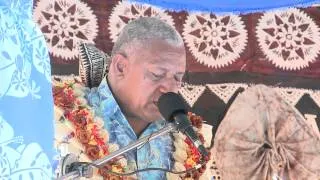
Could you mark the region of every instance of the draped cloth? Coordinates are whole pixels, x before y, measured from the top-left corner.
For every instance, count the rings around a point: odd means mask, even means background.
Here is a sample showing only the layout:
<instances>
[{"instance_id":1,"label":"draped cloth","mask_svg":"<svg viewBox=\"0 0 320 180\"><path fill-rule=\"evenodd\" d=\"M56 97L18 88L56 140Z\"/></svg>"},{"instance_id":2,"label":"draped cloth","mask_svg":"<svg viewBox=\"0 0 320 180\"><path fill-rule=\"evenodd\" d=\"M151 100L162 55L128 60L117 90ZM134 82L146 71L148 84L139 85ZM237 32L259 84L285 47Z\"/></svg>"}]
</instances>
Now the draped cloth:
<instances>
[{"instance_id":1,"label":"draped cloth","mask_svg":"<svg viewBox=\"0 0 320 180\"><path fill-rule=\"evenodd\" d=\"M244 0L240 1L236 0L221 1L217 0L203 0L199 1L195 0L129 0L136 2L145 3L161 7L161 8L173 10L178 11L182 10L191 11L198 11L220 13L245 13L260 12L272 9L281 8L295 7L299 7L313 4L314 3L319 3L319 0L279 0L275 1L275 0L266 1Z\"/></svg>"},{"instance_id":2,"label":"draped cloth","mask_svg":"<svg viewBox=\"0 0 320 180\"><path fill-rule=\"evenodd\" d=\"M36 24L32 19L32 12L33 4L32 0L0 0L0 179L52 179L53 173L53 157L55 153L53 146L53 102L51 86L51 69L48 51L45 40L42 33Z\"/></svg>"},{"instance_id":3,"label":"draped cloth","mask_svg":"<svg viewBox=\"0 0 320 180\"><path fill-rule=\"evenodd\" d=\"M319 179L320 175L320 140L313 129L308 126L305 120L297 110L288 104L272 89L262 85L258 85L250 88L239 96L233 103L219 127L215 139L214 154L216 158L216 163L223 179L236 179L240 180L245 179L272 179L277 178L289 180L290 179Z\"/></svg>"}]
</instances>

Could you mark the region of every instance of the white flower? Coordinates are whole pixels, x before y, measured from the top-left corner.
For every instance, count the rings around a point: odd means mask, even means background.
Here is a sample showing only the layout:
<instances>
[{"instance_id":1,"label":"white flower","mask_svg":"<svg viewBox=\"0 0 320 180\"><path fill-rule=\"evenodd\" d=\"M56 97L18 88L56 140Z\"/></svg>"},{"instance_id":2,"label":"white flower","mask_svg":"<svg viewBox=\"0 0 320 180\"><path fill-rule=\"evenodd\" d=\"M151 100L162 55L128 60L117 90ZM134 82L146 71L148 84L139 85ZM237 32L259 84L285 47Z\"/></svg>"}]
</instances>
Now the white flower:
<instances>
[{"instance_id":1,"label":"white flower","mask_svg":"<svg viewBox=\"0 0 320 180\"><path fill-rule=\"evenodd\" d=\"M79 99L78 97L78 101L79 101L81 105L86 105L87 104L87 100L84 98L80 97Z\"/></svg>"},{"instance_id":2,"label":"white flower","mask_svg":"<svg viewBox=\"0 0 320 180\"><path fill-rule=\"evenodd\" d=\"M176 149L178 150L174 152L173 155L173 156L175 160L180 162L184 162L187 158L188 157L186 151Z\"/></svg>"},{"instance_id":3,"label":"white flower","mask_svg":"<svg viewBox=\"0 0 320 180\"><path fill-rule=\"evenodd\" d=\"M122 158L118 160L118 162L122 167L126 167L127 165L127 160L124 158Z\"/></svg>"},{"instance_id":4,"label":"white flower","mask_svg":"<svg viewBox=\"0 0 320 180\"><path fill-rule=\"evenodd\" d=\"M99 129L102 129L104 125L104 122L102 118L97 116L96 116L94 120L95 120L95 124L97 125Z\"/></svg>"},{"instance_id":5,"label":"white flower","mask_svg":"<svg viewBox=\"0 0 320 180\"><path fill-rule=\"evenodd\" d=\"M64 113L62 109L57 106L54 106L54 119L57 121L59 121L63 115Z\"/></svg>"},{"instance_id":6,"label":"white flower","mask_svg":"<svg viewBox=\"0 0 320 180\"><path fill-rule=\"evenodd\" d=\"M181 179L178 174L168 173L166 173L167 179L170 180L181 180Z\"/></svg>"},{"instance_id":7,"label":"white flower","mask_svg":"<svg viewBox=\"0 0 320 180\"><path fill-rule=\"evenodd\" d=\"M199 132L199 129L195 127L193 127L193 129L195 132Z\"/></svg>"},{"instance_id":8,"label":"white flower","mask_svg":"<svg viewBox=\"0 0 320 180\"><path fill-rule=\"evenodd\" d=\"M84 97L85 95L84 89L83 85L79 84L80 83L75 83L73 86L74 92L76 96L80 97Z\"/></svg>"},{"instance_id":9,"label":"white flower","mask_svg":"<svg viewBox=\"0 0 320 180\"><path fill-rule=\"evenodd\" d=\"M119 149L119 145L117 144L109 144L109 152L113 152Z\"/></svg>"},{"instance_id":10,"label":"white flower","mask_svg":"<svg viewBox=\"0 0 320 180\"><path fill-rule=\"evenodd\" d=\"M81 90L74 87L74 92L76 96L80 97L84 97L85 93Z\"/></svg>"},{"instance_id":11,"label":"white flower","mask_svg":"<svg viewBox=\"0 0 320 180\"><path fill-rule=\"evenodd\" d=\"M106 142L109 141L109 135L107 131L103 129L99 131L99 134L101 138L104 138L102 139Z\"/></svg>"},{"instance_id":12,"label":"white flower","mask_svg":"<svg viewBox=\"0 0 320 180\"><path fill-rule=\"evenodd\" d=\"M175 162L174 167L175 170L178 171L185 171L186 169L184 165L180 162Z\"/></svg>"},{"instance_id":13,"label":"white flower","mask_svg":"<svg viewBox=\"0 0 320 180\"><path fill-rule=\"evenodd\" d=\"M176 139L174 142L174 144L175 148L180 150L181 151L186 151L187 147L186 143L183 141L185 140L183 140L179 138L180 139Z\"/></svg>"},{"instance_id":14,"label":"white flower","mask_svg":"<svg viewBox=\"0 0 320 180\"><path fill-rule=\"evenodd\" d=\"M76 83L73 85L74 89L83 90L84 90L84 86L79 83Z\"/></svg>"},{"instance_id":15,"label":"white flower","mask_svg":"<svg viewBox=\"0 0 320 180\"><path fill-rule=\"evenodd\" d=\"M173 133L174 138L177 139L184 139L187 137L185 135L180 132L176 133Z\"/></svg>"}]
</instances>

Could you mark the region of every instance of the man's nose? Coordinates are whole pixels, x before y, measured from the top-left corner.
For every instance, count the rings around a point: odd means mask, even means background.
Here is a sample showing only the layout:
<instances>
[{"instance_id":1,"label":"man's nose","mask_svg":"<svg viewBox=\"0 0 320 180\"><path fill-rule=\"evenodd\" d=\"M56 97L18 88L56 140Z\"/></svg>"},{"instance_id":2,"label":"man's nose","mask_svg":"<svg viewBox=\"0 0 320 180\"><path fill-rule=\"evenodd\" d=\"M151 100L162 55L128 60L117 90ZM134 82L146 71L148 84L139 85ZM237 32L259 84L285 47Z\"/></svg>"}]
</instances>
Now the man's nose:
<instances>
[{"instance_id":1,"label":"man's nose","mask_svg":"<svg viewBox=\"0 0 320 180\"><path fill-rule=\"evenodd\" d=\"M173 92L177 93L180 87L180 84L182 84L178 82L174 79L169 79L171 80L168 80L162 83L160 87L161 94L162 93Z\"/></svg>"}]
</instances>

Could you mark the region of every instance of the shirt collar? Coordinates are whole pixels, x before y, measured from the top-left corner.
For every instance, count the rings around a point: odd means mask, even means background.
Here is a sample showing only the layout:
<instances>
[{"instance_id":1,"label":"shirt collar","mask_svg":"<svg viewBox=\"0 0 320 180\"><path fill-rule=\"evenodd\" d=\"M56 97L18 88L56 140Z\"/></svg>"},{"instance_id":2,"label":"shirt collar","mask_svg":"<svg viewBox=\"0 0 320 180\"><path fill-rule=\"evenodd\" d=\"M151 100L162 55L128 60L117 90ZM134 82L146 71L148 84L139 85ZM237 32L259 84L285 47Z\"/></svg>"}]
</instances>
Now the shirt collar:
<instances>
[{"instance_id":1,"label":"shirt collar","mask_svg":"<svg viewBox=\"0 0 320 180\"><path fill-rule=\"evenodd\" d=\"M111 117L109 118L115 117L115 114L118 113L120 114L122 118L116 118L115 120L126 127L129 127L132 131L135 134L131 126L121 110L120 107L115 99L111 90L107 82L106 78L104 78L102 82L100 84L97 90L99 94L100 98L100 106L104 117ZM153 132L162 128L166 125L166 121L164 119L160 119L148 125L148 126L141 135L140 137L147 135ZM105 101L109 101L106 104Z\"/></svg>"}]
</instances>

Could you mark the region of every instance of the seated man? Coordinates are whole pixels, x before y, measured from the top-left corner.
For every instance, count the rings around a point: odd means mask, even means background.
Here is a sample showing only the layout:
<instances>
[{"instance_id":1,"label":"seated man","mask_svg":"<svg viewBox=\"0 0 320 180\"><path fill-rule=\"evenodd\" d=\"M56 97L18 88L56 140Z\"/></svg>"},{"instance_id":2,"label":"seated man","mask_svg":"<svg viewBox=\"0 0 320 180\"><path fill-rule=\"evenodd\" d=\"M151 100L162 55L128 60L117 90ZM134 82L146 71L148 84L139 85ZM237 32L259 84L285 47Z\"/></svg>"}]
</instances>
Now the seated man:
<instances>
[{"instance_id":1,"label":"seated man","mask_svg":"<svg viewBox=\"0 0 320 180\"><path fill-rule=\"evenodd\" d=\"M92 88L85 96L95 115L101 117L104 123L104 127L109 134L109 142L116 144L121 148L135 141L141 137L149 135L164 127L166 123L163 119L157 107L157 102L160 96L167 92L177 92L181 85L182 78L184 74L186 65L186 54L182 38L174 28L155 18L141 18L131 22L123 29L116 42L112 51L108 74L97 88ZM172 162L169 155L172 153L172 141L170 136L166 135L156 139L135 150L133 150L125 154L129 171L147 168L159 168L172 169ZM145 171L137 174L138 179L166 179L166 173L159 171Z\"/></svg>"},{"instance_id":2,"label":"seated man","mask_svg":"<svg viewBox=\"0 0 320 180\"><path fill-rule=\"evenodd\" d=\"M110 134L110 142L115 142L123 147L136 140L140 137L148 135L162 128L165 124L161 117L156 104L159 98L162 94L170 91L177 92L181 84L182 78L184 74L186 63L185 51L182 38L179 35L173 28L159 20L154 18L142 18L128 24L123 30L117 40L112 51L112 57L108 75L106 79L102 81L95 95L89 95L89 101L102 116L104 120L106 128ZM171 153L171 142L169 136L152 141L136 151L132 151L127 158L129 164L134 163L137 169L141 169L149 167L157 167L170 168L170 164L169 153ZM139 179L163 179L165 174L154 171L146 173L140 173Z\"/></svg>"}]
</instances>

